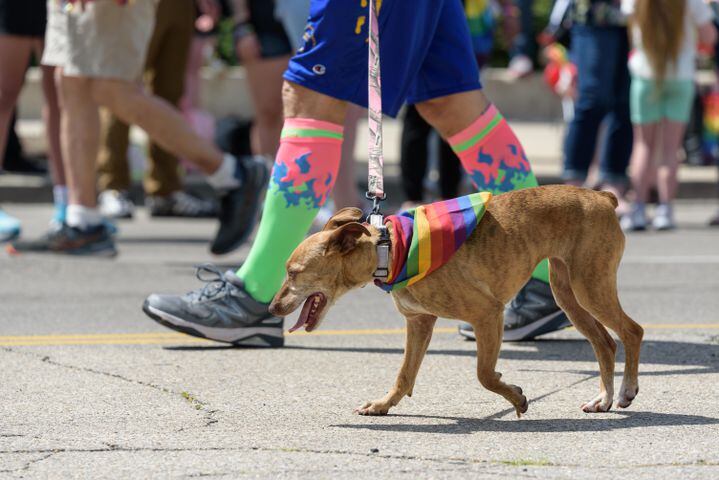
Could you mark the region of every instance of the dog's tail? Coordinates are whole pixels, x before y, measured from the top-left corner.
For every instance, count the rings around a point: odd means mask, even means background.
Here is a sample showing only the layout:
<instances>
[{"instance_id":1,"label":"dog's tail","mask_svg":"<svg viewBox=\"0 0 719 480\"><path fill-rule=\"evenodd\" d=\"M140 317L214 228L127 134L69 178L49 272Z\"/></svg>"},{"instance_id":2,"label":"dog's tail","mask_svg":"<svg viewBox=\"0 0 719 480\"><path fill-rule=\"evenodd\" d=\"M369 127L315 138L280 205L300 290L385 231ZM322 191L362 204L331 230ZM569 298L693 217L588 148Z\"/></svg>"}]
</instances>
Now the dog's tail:
<instances>
[{"instance_id":1,"label":"dog's tail","mask_svg":"<svg viewBox=\"0 0 719 480\"><path fill-rule=\"evenodd\" d=\"M618 201L616 197L613 193L605 191L599 191L598 193L608 199L615 209L618 207Z\"/></svg>"}]
</instances>

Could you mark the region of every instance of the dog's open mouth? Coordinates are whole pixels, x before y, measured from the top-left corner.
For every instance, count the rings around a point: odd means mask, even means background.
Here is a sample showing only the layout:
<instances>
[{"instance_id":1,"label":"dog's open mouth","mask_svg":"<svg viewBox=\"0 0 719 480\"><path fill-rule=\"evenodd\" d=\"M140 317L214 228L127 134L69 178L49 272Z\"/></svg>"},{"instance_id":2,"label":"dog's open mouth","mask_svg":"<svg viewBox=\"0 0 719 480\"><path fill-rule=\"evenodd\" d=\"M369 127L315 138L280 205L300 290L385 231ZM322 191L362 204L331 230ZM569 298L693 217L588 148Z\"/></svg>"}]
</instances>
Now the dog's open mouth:
<instances>
[{"instance_id":1,"label":"dog's open mouth","mask_svg":"<svg viewBox=\"0 0 719 480\"><path fill-rule=\"evenodd\" d=\"M304 326L306 331L309 332L315 328L327 301L325 295L319 292L309 296L305 302L297 322L289 331L293 332Z\"/></svg>"}]
</instances>

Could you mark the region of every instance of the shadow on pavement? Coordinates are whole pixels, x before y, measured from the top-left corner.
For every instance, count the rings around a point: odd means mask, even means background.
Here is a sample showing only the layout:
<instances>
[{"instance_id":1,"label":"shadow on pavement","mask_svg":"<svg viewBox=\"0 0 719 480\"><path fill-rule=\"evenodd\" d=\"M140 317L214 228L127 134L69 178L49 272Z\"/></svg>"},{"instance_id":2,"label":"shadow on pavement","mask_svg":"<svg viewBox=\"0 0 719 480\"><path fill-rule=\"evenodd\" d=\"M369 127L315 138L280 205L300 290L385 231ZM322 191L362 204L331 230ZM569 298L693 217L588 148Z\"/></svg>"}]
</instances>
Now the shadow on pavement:
<instances>
[{"instance_id":1,"label":"shadow on pavement","mask_svg":"<svg viewBox=\"0 0 719 480\"><path fill-rule=\"evenodd\" d=\"M494 432L521 433L605 431L656 426L682 426L719 424L719 419L695 415L675 414L634 411L611 411L611 418L600 414L589 415L580 419L568 419L564 418L535 420L526 418L506 420L488 419L478 419L459 417L416 415L389 415L385 418L435 420L451 421L452 423L441 424L433 423L409 424L405 423L387 424L376 423L366 424L339 424L331 426L337 428L400 432L446 434L469 434L479 432Z\"/></svg>"},{"instance_id":2,"label":"shadow on pavement","mask_svg":"<svg viewBox=\"0 0 719 480\"><path fill-rule=\"evenodd\" d=\"M689 374L703 374L719 372L719 346L711 343L706 344L674 341L649 340L643 342L641 356L640 375L647 376ZM523 349L503 349L499 358L507 360L521 360L530 362L547 361L597 362L594 353L587 341L579 339L549 340L522 343ZM397 355L403 354L402 348L367 347L349 347L289 345L284 347L284 350ZM203 351L235 349L235 347L222 345L194 345L192 346L169 346L164 348L168 350L183 351ZM442 355L476 357L474 348L462 349L434 349L430 347L426 355ZM649 371L642 371L641 364L680 366L684 365L689 368ZM623 351L620 343L617 358L617 374L621 376L621 365L624 361ZM596 374L596 370L571 370L566 372L590 375ZM538 368L527 368L520 371L542 371ZM474 346L467 342L468 347Z\"/></svg>"},{"instance_id":3,"label":"shadow on pavement","mask_svg":"<svg viewBox=\"0 0 719 480\"><path fill-rule=\"evenodd\" d=\"M185 237L170 236L160 237L155 236L151 237L142 237L120 236L117 239L117 243L122 244L209 244L209 238Z\"/></svg>"}]
</instances>

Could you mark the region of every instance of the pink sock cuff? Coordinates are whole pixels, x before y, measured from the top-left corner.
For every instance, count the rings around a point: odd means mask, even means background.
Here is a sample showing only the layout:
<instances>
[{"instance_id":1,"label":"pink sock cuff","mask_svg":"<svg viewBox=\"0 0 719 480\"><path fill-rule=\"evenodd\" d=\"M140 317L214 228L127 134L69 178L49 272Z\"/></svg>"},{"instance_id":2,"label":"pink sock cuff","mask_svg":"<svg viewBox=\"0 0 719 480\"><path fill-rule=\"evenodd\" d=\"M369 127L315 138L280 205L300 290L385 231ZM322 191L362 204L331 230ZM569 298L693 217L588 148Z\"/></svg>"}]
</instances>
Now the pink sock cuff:
<instances>
[{"instance_id":1,"label":"pink sock cuff","mask_svg":"<svg viewBox=\"0 0 719 480\"><path fill-rule=\"evenodd\" d=\"M311 119L301 118L290 118L285 120L281 136L282 140L290 139L297 140L311 140L315 141L319 140L336 141L342 142L344 126L329 122Z\"/></svg>"},{"instance_id":2,"label":"pink sock cuff","mask_svg":"<svg viewBox=\"0 0 719 480\"><path fill-rule=\"evenodd\" d=\"M455 152L460 152L472 147L483 140L504 118L494 105L490 105L485 112L481 115L471 124L466 128L448 139L449 143Z\"/></svg>"}]
</instances>

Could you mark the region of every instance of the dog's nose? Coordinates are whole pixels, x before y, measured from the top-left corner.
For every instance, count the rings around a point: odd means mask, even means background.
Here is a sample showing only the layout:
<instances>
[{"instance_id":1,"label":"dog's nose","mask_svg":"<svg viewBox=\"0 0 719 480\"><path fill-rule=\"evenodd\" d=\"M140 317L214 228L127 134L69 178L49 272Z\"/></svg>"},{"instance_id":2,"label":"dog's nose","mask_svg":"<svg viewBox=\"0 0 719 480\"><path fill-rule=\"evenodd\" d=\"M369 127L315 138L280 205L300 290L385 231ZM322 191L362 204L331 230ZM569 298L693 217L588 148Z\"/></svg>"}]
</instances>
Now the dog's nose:
<instances>
[{"instance_id":1,"label":"dog's nose","mask_svg":"<svg viewBox=\"0 0 719 480\"><path fill-rule=\"evenodd\" d=\"M281 313L276 303L276 302L273 301L270 305L268 309L270 314L274 315L275 316L282 316L280 315Z\"/></svg>"}]
</instances>

